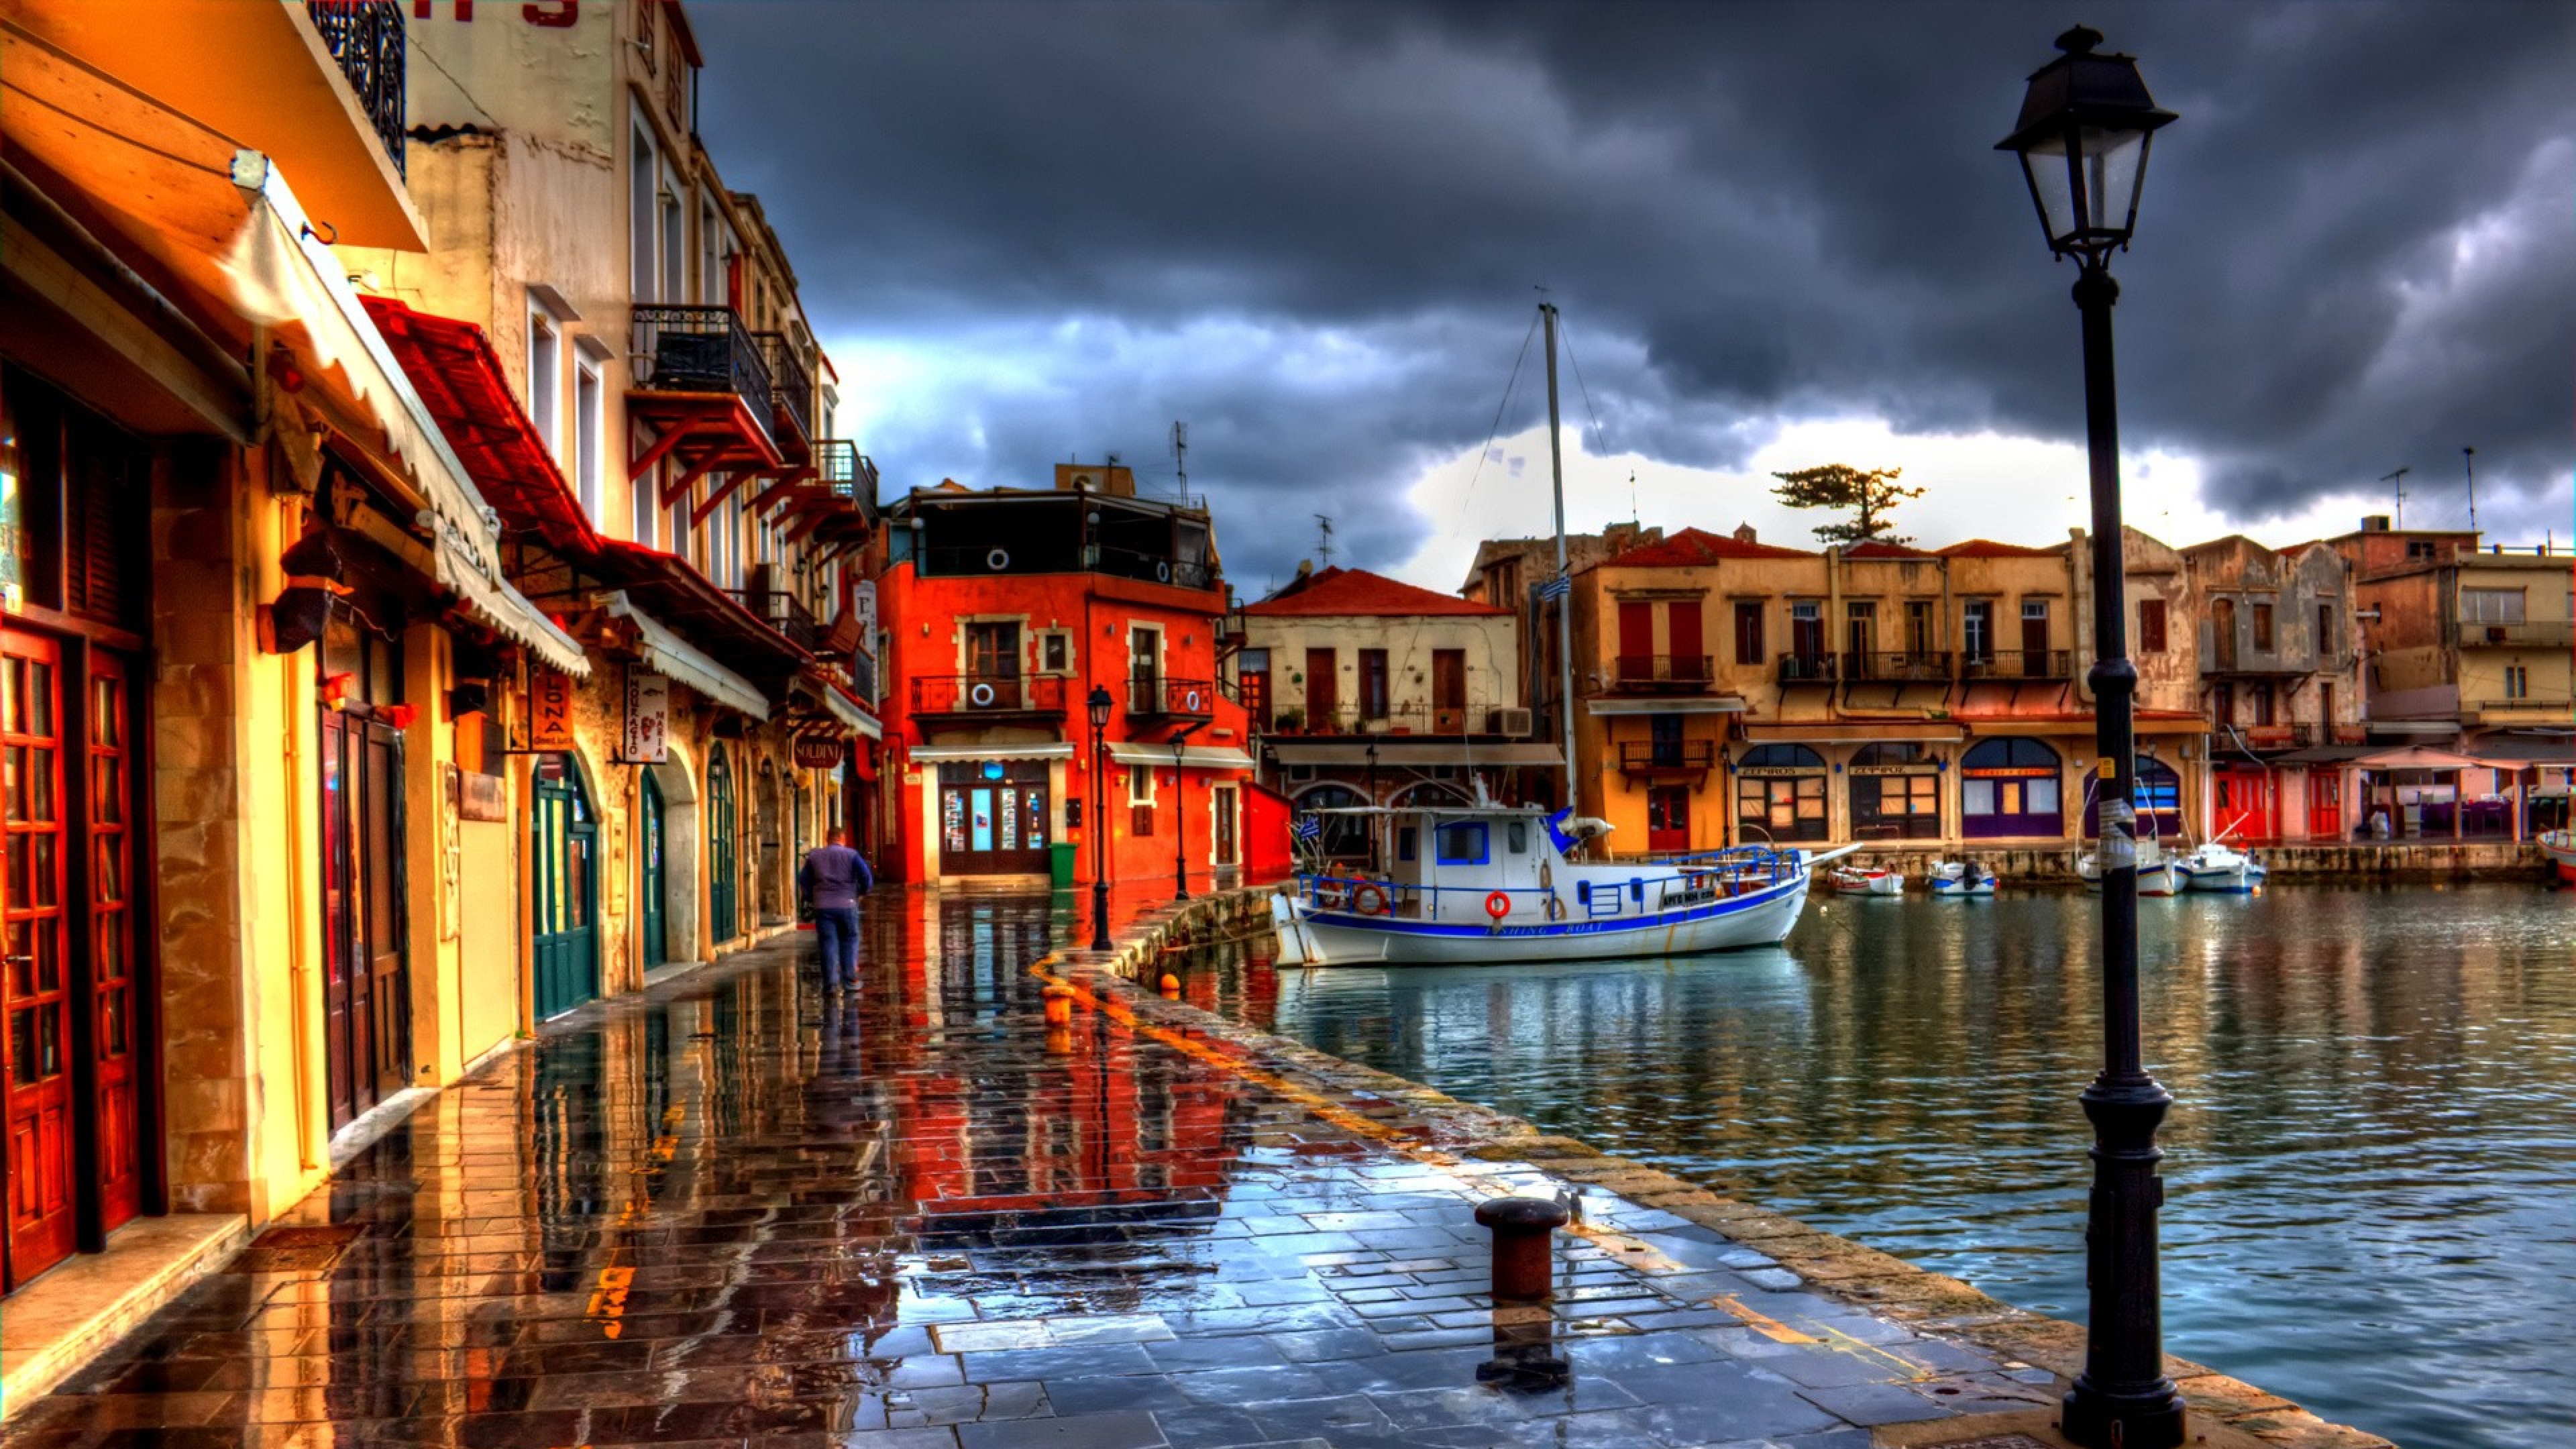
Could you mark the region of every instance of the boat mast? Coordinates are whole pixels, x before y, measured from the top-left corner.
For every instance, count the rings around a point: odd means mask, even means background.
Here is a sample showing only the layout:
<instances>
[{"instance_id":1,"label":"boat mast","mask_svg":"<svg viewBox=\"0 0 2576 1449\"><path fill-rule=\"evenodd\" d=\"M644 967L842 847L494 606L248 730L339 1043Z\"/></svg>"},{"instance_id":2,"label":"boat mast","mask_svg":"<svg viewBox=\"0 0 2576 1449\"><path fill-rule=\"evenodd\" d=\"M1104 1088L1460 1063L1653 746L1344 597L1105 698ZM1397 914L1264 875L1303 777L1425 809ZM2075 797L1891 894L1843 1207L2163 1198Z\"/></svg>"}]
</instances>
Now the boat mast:
<instances>
[{"instance_id":1,"label":"boat mast","mask_svg":"<svg viewBox=\"0 0 2576 1449\"><path fill-rule=\"evenodd\" d=\"M1570 582L1566 534L1557 368L1558 313L1552 302L1538 304L1545 325L1545 351L1555 528L1556 592L1560 673L1560 717L1565 776L1564 806L1574 808L1577 798L1574 710L1572 687Z\"/></svg>"}]
</instances>

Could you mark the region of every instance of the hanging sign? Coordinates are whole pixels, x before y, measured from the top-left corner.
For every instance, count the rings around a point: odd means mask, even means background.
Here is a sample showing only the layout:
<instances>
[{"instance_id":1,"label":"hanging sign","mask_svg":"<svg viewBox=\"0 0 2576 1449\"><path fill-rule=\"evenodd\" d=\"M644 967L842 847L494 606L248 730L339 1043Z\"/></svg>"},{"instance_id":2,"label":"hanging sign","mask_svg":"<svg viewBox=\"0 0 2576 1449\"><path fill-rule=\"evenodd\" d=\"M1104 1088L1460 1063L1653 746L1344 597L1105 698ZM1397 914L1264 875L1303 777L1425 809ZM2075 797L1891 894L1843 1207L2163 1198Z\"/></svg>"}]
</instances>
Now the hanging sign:
<instances>
[{"instance_id":1,"label":"hanging sign","mask_svg":"<svg viewBox=\"0 0 2576 1449\"><path fill-rule=\"evenodd\" d=\"M668 757L669 686L666 678L652 671L630 668L626 675L622 758L629 763L664 763Z\"/></svg>"},{"instance_id":2,"label":"hanging sign","mask_svg":"<svg viewBox=\"0 0 2576 1449\"><path fill-rule=\"evenodd\" d=\"M530 748L536 752L567 751L575 748L573 721L575 681L571 676L548 669L531 667Z\"/></svg>"},{"instance_id":3,"label":"hanging sign","mask_svg":"<svg viewBox=\"0 0 2576 1449\"><path fill-rule=\"evenodd\" d=\"M845 743L842 738L832 735L799 736L794 742L794 761L799 768L830 769L843 764L846 751Z\"/></svg>"}]
</instances>

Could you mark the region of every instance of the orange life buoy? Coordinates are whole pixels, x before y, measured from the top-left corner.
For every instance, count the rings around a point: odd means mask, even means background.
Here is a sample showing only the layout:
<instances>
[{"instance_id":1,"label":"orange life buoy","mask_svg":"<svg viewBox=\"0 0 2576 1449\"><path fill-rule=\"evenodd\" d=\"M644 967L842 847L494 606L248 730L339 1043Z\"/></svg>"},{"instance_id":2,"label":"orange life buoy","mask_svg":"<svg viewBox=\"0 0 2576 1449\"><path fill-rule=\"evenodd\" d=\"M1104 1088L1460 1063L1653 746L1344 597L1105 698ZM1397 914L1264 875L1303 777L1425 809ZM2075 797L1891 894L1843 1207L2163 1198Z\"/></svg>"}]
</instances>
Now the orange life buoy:
<instances>
[{"instance_id":1,"label":"orange life buoy","mask_svg":"<svg viewBox=\"0 0 2576 1449\"><path fill-rule=\"evenodd\" d=\"M1350 895L1351 908L1361 914L1368 915L1384 914L1387 907L1387 894L1381 887L1373 883L1363 883L1354 888Z\"/></svg>"},{"instance_id":2,"label":"orange life buoy","mask_svg":"<svg viewBox=\"0 0 2576 1449\"><path fill-rule=\"evenodd\" d=\"M1509 895L1505 891L1497 890L1489 894L1484 903L1485 909L1490 918L1499 921L1512 909Z\"/></svg>"}]
</instances>

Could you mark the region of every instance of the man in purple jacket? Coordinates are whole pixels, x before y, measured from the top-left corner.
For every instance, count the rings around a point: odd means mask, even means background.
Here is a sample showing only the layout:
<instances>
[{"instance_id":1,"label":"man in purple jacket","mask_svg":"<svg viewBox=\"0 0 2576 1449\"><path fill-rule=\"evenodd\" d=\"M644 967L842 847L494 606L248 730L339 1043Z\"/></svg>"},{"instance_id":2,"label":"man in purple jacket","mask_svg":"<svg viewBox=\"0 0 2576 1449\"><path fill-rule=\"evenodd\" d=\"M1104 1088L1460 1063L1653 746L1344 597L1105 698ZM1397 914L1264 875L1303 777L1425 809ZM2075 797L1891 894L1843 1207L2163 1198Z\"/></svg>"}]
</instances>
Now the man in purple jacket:
<instances>
[{"instance_id":1,"label":"man in purple jacket","mask_svg":"<svg viewBox=\"0 0 2576 1449\"><path fill-rule=\"evenodd\" d=\"M858 897L873 888L873 875L867 863L849 844L846 830L833 830L824 845L809 852L797 875L799 893L814 910L826 991L855 991L859 985L857 961Z\"/></svg>"}]
</instances>

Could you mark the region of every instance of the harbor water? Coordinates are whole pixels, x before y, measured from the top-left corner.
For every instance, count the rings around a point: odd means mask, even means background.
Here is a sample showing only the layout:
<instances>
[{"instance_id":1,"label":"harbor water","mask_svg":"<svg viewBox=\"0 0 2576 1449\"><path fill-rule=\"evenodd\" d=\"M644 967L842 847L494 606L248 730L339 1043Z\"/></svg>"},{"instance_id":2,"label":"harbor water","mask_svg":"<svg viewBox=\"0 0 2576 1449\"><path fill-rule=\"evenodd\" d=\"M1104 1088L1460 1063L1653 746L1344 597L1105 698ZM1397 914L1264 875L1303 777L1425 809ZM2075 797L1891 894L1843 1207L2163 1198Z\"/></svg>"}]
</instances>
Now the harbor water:
<instances>
[{"instance_id":1,"label":"harbor water","mask_svg":"<svg viewBox=\"0 0 2576 1449\"><path fill-rule=\"evenodd\" d=\"M2168 1349L2416 1449L2506 1449L2576 1437L2576 896L2530 884L2441 888L2280 888L2252 898L2201 896L2140 902L2147 1060L2178 1099L2166 1128L2165 1309ZM2052 1316L2083 1319L2082 1224L2089 1132L2075 1099L2101 1059L2094 902L2080 894L2007 894L1990 902L1819 898L1783 948L1690 959L1470 968L1272 970L1255 958L1222 969L1218 1005L1291 1037L1715 1185Z\"/></svg>"}]
</instances>

